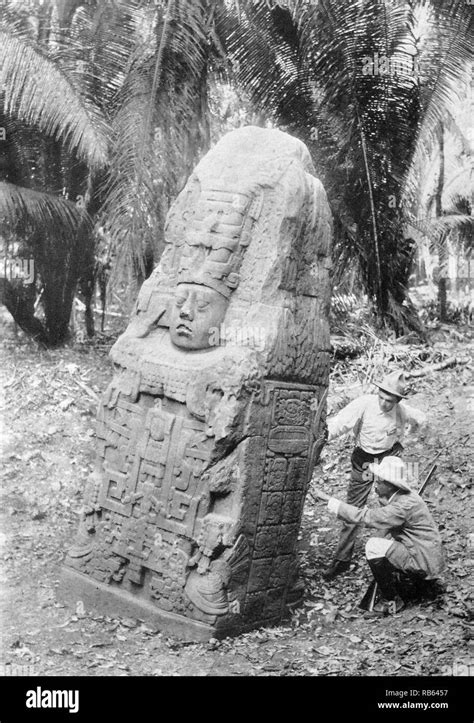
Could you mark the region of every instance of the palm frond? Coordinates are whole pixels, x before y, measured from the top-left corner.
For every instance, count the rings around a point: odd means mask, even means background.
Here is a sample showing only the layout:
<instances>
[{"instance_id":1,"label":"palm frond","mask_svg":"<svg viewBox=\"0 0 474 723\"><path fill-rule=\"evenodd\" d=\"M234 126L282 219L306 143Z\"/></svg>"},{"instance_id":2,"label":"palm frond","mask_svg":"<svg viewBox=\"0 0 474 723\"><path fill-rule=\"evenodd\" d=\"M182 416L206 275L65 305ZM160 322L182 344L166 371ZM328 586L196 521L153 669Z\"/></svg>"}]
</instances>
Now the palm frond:
<instances>
[{"instance_id":1,"label":"palm frond","mask_svg":"<svg viewBox=\"0 0 474 723\"><path fill-rule=\"evenodd\" d=\"M156 3L139 0L121 0L120 4L112 0L105 0L101 2L82 4L76 11L66 32L55 38L55 59L69 78L75 81L77 86L81 88L82 94L96 104L107 118L111 118L115 110L115 101L131 68L137 61L145 59L150 51L149 37L153 27L153 18L156 12Z\"/></svg>"},{"instance_id":2,"label":"palm frond","mask_svg":"<svg viewBox=\"0 0 474 723\"><path fill-rule=\"evenodd\" d=\"M116 100L116 112L114 116L110 175L102 217L111 246L110 252L115 258L111 283L119 282L121 270L132 267L137 275L146 276L163 249L164 221L170 202L180 190L198 157L209 145L209 132L206 110L207 76L211 45L208 39L208 27L213 21L213 3L171 0L159 4L154 26L154 34L149 39L147 52L142 48L136 54Z\"/></svg>"},{"instance_id":3,"label":"palm frond","mask_svg":"<svg viewBox=\"0 0 474 723\"><path fill-rule=\"evenodd\" d=\"M3 104L6 113L15 116L28 124L35 125L42 131L61 140L92 168L100 169L106 164L108 156L108 139L106 123L98 108L80 96L67 77L41 50L22 38L14 35L3 26L0 29L0 86L3 90Z\"/></svg>"},{"instance_id":4,"label":"palm frond","mask_svg":"<svg viewBox=\"0 0 474 723\"><path fill-rule=\"evenodd\" d=\"M469 142L457 126L451 112L452 107L457 107L468 85L473 60L474 30L474 14L469 4L461 0L439 0L435 3L424 0L420 5L425 9L427 28L423 38L419 38L419 66L422 79L420 124L413 150L411 166L405 180L405 194L407 198L417 196L419 181L418 175L422 167L426 173L426 166L432 160L433 152L436 147L438 130L441 123L460 138L464 151L470 152Z\"/></svg>"},{"instance_id":5,"label":"palm frond","mask_svg":"<svg viewBox=\"0 0 474 723\"><path fill-rule=\"evenodd\" d=\"M0 181L0 223L10 227L25 227L29 225L46 229L51 233L64 234L76 233L81 225L90 225L90 219L85 211L66 199L51 194L33 190L2 181Z\"/></svg>"},{"instance_id":6,"label":"palm frond","mask_svg":"<svg viewBox=\"0 0 474 723\"><path fill-rule=\"evenodd\" d=\"M444 243L452 231L462 231L464 236L468 237L474 234L474 217L466 214L447 214L438 217L411 219L408 223L408 227L415 230L420 236L428 241L432 249L437 250L440 244Z\"/></svg>"}]
</instances>

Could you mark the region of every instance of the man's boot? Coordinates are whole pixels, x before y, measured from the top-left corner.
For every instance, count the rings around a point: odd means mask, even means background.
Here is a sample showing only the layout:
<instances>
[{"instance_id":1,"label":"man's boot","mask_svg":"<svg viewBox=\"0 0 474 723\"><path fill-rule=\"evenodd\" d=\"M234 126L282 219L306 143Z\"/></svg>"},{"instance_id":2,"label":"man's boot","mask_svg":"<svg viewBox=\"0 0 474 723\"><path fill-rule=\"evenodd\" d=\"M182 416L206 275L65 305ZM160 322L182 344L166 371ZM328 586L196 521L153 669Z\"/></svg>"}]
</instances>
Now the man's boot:
<instances>
[{"instance_id":1,"label":"man's boot","mask_svg":"<svg viewBox=\"0 0 474 723\"><path fill-rule=\"evenodd\" d=\"M398 573L395 567L384 557L367 560L371 569L380 594L380 598L373 607L373 612L385 615L397 613L406 606L399 594L398 577Z\"/></svg>"}]
</instances>

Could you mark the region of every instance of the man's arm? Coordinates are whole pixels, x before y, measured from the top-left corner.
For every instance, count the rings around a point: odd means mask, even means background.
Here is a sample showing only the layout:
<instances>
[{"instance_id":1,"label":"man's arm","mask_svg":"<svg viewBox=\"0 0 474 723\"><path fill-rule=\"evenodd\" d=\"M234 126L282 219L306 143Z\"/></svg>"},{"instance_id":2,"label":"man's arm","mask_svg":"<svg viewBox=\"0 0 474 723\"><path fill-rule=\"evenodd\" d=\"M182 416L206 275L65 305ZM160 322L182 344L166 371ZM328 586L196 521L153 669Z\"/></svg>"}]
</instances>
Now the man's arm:
<instances>
[{"instance_id":1,"label":"man's arm","mask_svg":"<svg viewBox=\"0 0 474 723\"><path fill-rule=\"evenodd\" d=\"M411 428L415 429L419 427L424 428L428 426L428 418L426 414L420 410L414 408L404 402L400 402L399 405L404 416L405 422L409 424Z\"/></svg>"},{"instance_id":2,"label":"man's arm","mask_svg":"<svg viewBox=\"0 0 474 723\"><path fill-rule=\"evenodd\" d=\"M365 406L366 396L365 395L354 400L347 405L336 415L328 420L328 442L351 431L361 417Z\"/></svg>"},{"instance_id":3,"label":"man's arm","mask_svg":"<svg viewBox=\"0 0 474 723\"><path fill-rule=\"evenodd\" d=\"M339 518L354 524L364 525L373 528L386 530L400 527L406 520L406 513L399 501L395 500L394 502L379 508L372 509L366 508L359 508L344 502L338 501L337 512L331 498L328 502L328 509L335 512Z\"/></svg>"},{"instance_id":4,"label":"man's arm","mask_svg":"<svg viewBox=\"0 0 474 723\"><path fill-rule=\"evenodd\" d=\"M314 497L318 498L328 503L328 510L347 522L385 530L401 526L404 522L406 518L406 514L400 500L395 499L395 501L387 505L375 509L361 508L351 505L335 498L322 491L318 486L312 489Z\"/></svg>"}]
</instances>

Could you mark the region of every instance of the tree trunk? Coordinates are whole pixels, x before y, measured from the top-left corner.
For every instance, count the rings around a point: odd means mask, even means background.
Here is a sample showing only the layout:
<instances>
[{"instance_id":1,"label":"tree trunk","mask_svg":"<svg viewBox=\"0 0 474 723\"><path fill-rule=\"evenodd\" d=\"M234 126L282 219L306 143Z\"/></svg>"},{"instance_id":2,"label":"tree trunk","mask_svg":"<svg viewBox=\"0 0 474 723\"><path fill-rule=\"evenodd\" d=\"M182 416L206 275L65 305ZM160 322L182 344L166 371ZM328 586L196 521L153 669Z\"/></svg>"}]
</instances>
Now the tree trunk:
<instances>
[{"instance_id":1,"label":"tree trunk","mask_svg":"<svg viewBox=\"0 0 474 723\"><path fill-rule=\"evenodd\" d=\"M439 273L438 288L438 303L439 317L441 322L445 322L447 318L447 294L446 285L447 257L446 234L441 234L438 240ZM444 126L440 122L438 133L440 161L438 182L436 190L435 201L436 217L443 216L442 201L442 197L444 186L445 164L444 141Z\"/></svg>"},{"instance_id":2,"label":"tree trunk","mask_svg":"<svg viewBox=\"0 0 474 723\"><path fill-rule=\"evenodd\" d=\"M87 269L83 274L80 281L79 286L85 306L85 316L84 314L87 337L92 338L95 333L95 326L92 306L95 287L94 267Z\"/></svg>"},{"instance_id":3,"label":"tree trunk","mask_svg":"<svg viewBox=\"0 0 474 723\"><path fill-rule=\"evenodd\" d=\"M83 235L78 231L73 238L63 239L55 237L46 237L42 239L42 252L38 270L44 286L43 301L49 342L51 346L56 346L65 342L69 336L69 323L73 301L78 281L83 269Z\"/></svg>"}]
</instances>

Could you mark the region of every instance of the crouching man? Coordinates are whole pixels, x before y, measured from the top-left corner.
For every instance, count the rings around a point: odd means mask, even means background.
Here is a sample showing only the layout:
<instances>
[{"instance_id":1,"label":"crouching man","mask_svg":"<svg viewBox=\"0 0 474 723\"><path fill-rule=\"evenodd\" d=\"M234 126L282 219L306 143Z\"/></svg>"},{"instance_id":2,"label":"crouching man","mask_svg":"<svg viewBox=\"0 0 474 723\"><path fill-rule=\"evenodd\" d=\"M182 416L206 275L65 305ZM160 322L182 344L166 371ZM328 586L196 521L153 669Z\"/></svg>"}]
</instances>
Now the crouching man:
<instances>
[{"instance_id":1,"label":"crouching man","mask_svg":"<svg viewBox=\"0 0 474 723\"><path fill-rule=\"evenodd\" d=\"M360 508L343 502L316 488L315 495L328 503L328 509L342 520L355 525L363 525L380 530L380 536L372 537L366 542L365 555L379 589L380 598L373 608L375 612L382 614L399 612L407 601L435 595L441 590L437 582L444 565L441 538L436 524L424 500L408 485L406 464L398 457L387 455L380 464L374 463L368 465L376 480L375 487L380 503L380 508Z\"/></svg>"}]
</instances>

